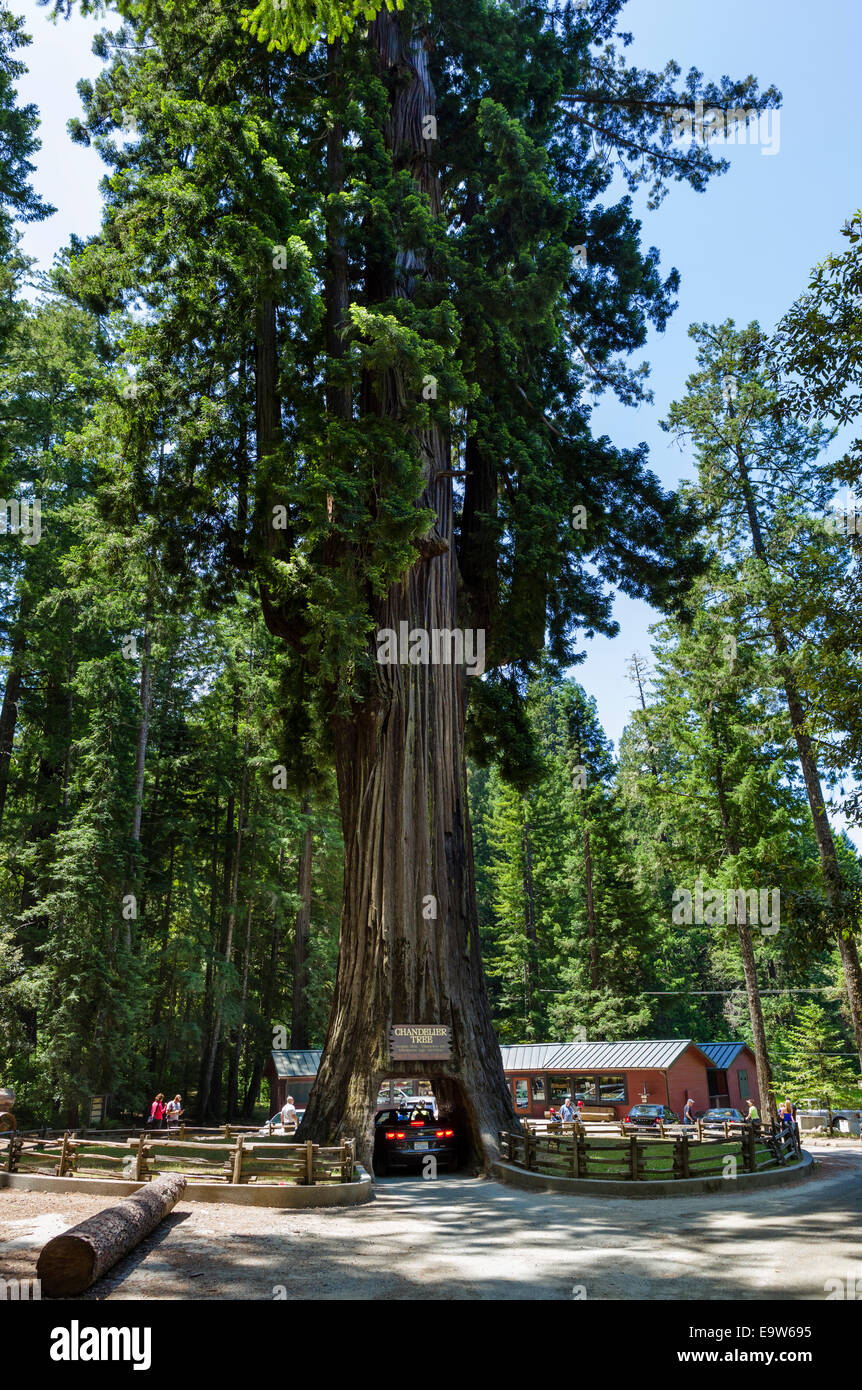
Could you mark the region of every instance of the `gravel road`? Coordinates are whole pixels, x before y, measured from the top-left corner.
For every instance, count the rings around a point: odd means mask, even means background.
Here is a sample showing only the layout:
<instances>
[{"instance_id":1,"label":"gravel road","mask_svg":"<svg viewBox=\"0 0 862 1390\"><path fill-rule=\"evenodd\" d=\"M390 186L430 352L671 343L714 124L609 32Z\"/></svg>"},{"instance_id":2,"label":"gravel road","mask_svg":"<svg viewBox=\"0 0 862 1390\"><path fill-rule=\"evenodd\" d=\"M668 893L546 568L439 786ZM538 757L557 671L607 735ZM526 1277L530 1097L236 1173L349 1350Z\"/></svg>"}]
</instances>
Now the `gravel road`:
<instances>
[{"instance_id":1,"label":"gravel road","mask_svg":"<svg viewBox=\"0 0 862 1390\"><path fill-rule=\"evenodd\" d=\"M820 1163L818 1176L804 1184L762 1193L634 1201L525 1193L491 1181L446 1174L436 1181L392 1178L377 1183L375 1199L364 1207L296 1212L181 1202L154 1234L83 1297L96 1300L325 1299L398 1300L588 1299L609 1300L824 1299L826 1281L853 1275L862 1289L862 1146L838 1149L810 1144ZM61 1230L109 1204L108 1199L0 1190L0 1277L33 1278L40 1246Z\"/></svg>"}]
</instances>

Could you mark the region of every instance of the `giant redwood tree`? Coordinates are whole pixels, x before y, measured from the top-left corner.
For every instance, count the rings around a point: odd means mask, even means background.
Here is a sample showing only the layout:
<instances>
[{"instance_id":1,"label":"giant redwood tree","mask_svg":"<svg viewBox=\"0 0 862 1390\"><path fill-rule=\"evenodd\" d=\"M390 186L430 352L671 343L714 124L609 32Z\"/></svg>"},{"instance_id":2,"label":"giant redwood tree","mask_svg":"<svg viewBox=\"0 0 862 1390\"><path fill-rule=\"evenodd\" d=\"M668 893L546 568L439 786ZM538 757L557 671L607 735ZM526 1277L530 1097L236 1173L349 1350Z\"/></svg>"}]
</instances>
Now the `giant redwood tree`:
<instances>
[{"instance_id":1,"label":"giant redwood tree","mask_svg":"<svg viewBox=\"0 0 862 1390\"><path fill-rule=\"evenodd\" d=\"M144 307L126 341L137 389L112 407L112 430L150 444L159 469L130 465L129 486L149 498L169 564L192 556L216 603L229 584L254 583L269 627L296 653L286 718L296 759L325 739L336 768L345 846L340 961L324 1055L301 1133L315 1139L353 1132L367 1160L378 1081L391 1072L389 1024L435 1022L452 1027L452 1061L413 1067L427 1074L479 1161L493 1152L499 1127L514 1123L485 991L479 946L464 754L502 754L508 776L528 778L531 766L523 697L527 673L547 642L556 666L572 663L576 630L613 632L612 586L678 608L698 559L691 519L646 468L645 449L621 450L590 433L590 392L609 388L630 402L645 396L644 371L625 360L672 311L677 275L660 276L657 251L643 248L629 195L603 202L615 170L633 188L647 181L653 204L673 179L699 190L720 165L705 146L673 144L673 110L698 98L721 108L775 104L752 80L705 84L699 72L642 72L625 62L626 35L614 35L623 0L593 0L589 7L451 0L384 11L357 29L340 7L264 3L243 19L210 0L196 7L121 0L122 29L100 41L108 66L84 96L77 138L96 141L110 165L103 233L72 249L62 283L100 315L132 302ZM463 664L378 660L382 631L482 633L486 672L468 676Z\"/></svg>"}]
</instances>

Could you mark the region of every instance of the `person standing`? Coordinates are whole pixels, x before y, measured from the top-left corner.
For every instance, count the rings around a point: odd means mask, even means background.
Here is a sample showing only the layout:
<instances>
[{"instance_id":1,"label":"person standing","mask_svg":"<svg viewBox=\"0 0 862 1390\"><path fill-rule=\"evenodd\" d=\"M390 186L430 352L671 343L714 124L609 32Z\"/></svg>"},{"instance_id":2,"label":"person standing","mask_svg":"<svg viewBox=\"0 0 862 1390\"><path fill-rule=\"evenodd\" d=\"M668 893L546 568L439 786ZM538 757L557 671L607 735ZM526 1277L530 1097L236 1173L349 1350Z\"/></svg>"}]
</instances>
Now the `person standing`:
<instances>
[{"instance_id":1,"label":"person standing","mask_svg":"<svg viewBox=\"0 0 862 1390\"><path fill-rule=\"evenodd\" d=\"M567 1096L560 1110L560 1119L564 1122L571 1122L575 1119L576 1113L571 1103L571 1098Z\"/></svg>"},{"instance_id":2,"label":"person standing","mask_svg":"<svg viewBox=\"0 0 862 1390\"><path fill-rule=\"evenodd\" d=\"M168 1102L165 1108L166 1125L169 1130L174 1130L178 1128L180 1123L180 1117L184 1112L181 1095L177 1094L172 1101Z\"/></svg>"},{"instance_id":3,"label":"person standing","mask_svg":"<svg viewBox=\"0 0 862 1390\"><path fill-rule=\"evenodd\" d=\"M760 1117L757 1109L754 1104L753 1100L749 1100L749 1106L747 1116L748 1123L759 1123Z\"/></svg>"},{"instance_id":4,"label":"person standing","mask_svg":"<svg viewBox=\"0 0 862 1390\"><path fill-rule=\"evenodd\" d=\"M287 1096L286 1101L280 1112L282 1124L286 1132L294 1132L298 1126L298 1119L293 1097Z\"/></svg>"},{"instance_id":5,"label":"person standing","mask_svg":"<svg viewBox=\"0 0 862 1390\"><path fill-rule=\"evenodd\" d=\"M694 1104L694 1098L690 1096L686 1101L683 1114L683 1125L694 1125L694 1118L693 1114Z\"/></svg>"},{"instance_id":6,"label":"person standing","mask_svg":"<svg viewBox=\"0 0 862 1390\"><path fill-rule=\"evenodd\" d=\"M148 1126L159 1129L163 1128L164 1122L165 1110L164 1097L163 1093L158 1093L152 1103L149 1117L147 1121Z\"/></svg>"}]
</instances>

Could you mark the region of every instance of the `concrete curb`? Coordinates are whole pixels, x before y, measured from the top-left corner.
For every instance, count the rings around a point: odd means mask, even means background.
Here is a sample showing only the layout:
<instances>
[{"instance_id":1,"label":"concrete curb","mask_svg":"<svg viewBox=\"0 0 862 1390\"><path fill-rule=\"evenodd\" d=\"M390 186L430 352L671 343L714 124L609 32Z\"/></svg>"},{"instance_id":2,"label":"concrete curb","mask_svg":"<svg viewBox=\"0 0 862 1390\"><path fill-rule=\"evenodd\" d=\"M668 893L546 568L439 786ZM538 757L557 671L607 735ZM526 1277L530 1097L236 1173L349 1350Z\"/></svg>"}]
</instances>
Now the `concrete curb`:
<instances>
[{"instance_id":1,"label":"concrete curb","mask_svg":"<svg viewBox=\"0 0 862 1390\"><path fill-rule=\"evenodd\" d=\"M336 1206L354 1206L372 1199L372 1179L363 1167L356 1164L360 1176L357 1181L341 1184L307 1186L250 1184L188 1183L178 1207L187 1202L206 1202L232 1205L297 1209ZM120 1198L130 1195L147 1184L131 1181L106 1178L56 1177L39 1174L11 1174L0 1171L0 1187L35 1192L75 1193L112 1196Z\"/></svg>"},{"instance_id":2,"label":"concrete curb","mask_svg":"<svg viewBox=\"0 0 862 1390\"><path fill-rule=\"evenodd\" d=\"M612 1196L633 1199L642 1199L689 1196L700 1193L733 1195L741 1191L749 1191L801 1182L814 1176L814 1157L804 1150L801 1162L788 1167L764 1170L760 1173L742 1173L734 1178L717 1177L661 1180L626 1181L607 1179L576 1179L529 1172L503 1160L496 1160L491 1165L491 1176L498 1181L524 1190L548 1192L576 1196Z\"/></svg>"}]
</instances>

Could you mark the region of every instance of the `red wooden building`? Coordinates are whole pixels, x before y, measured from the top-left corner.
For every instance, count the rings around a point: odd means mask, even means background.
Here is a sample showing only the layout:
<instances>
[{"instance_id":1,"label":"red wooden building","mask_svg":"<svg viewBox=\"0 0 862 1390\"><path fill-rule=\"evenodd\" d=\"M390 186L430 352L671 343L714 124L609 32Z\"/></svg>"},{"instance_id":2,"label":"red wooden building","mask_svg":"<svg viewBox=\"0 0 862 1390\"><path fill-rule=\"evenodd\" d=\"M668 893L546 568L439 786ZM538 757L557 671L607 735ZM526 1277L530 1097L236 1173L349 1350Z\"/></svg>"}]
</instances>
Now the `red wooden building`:
<instances>
[{"instance_id":1,"label":"red wooden building","mask_svg":"<svg viewBox=\"0 0 862 1390\"><path fill-rule=\"evenodd\" d=\"M538 1119L552 1106L558 1109L566 1096L582 1101L584 1110L613 1108L617 1118L626 1114L631 1105L644 1102L665 1105L680 1116L687 1100L692 1096L696 1114L714 1106L734 1106L746 1114L749 1098L760 1106L754 1055L743 1042L695 1044L692 1040L638 1040L614 1042L584 1042L506 1046L501 1047L505 1074L510 1083L517 1114Z\"/></svg>"},{"instance_id":2,"label":"red wooden building","mask_svg":"<svg viewBox=\"0 0 862 1390\"><path fill-rule=\"evenodd\" d=\"M746 1113L749 1099L761 1107L754 1055L744 1042L696 1043L691 1040L636 1040L615 1042L537 1043L501 1046L504 1071L510 1085L517 1114L540 1119L552 1105L558 1109L566 1095L583 1102L585 1111L612 1108L618 1117L625 1115L630 1106L644 1101L665 1104L679 1116L691 1095L696 1114L714 1106L733 1106ZM290 1093L300 1109L306 1104L321 1059L319 1049L273 1051L264 1073L270 1084L271 1111L279 1110Z\"/></svg>"}]
</instances>

